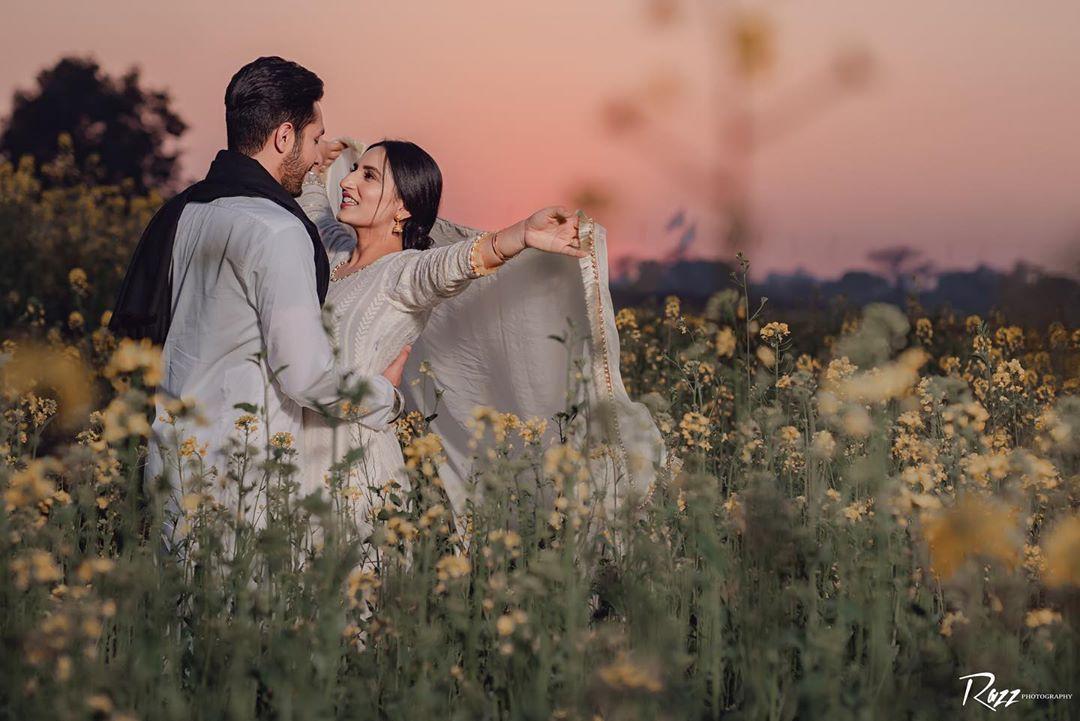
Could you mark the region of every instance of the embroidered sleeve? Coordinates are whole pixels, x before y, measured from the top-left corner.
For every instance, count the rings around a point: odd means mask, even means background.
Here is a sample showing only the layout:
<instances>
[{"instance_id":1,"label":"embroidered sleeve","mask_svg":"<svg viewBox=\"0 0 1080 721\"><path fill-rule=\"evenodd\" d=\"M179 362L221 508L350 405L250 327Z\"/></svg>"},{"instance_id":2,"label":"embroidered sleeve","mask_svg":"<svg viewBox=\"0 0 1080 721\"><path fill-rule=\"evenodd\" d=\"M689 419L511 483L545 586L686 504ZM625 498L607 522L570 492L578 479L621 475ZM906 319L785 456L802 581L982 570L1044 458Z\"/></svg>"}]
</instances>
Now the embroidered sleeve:
<instances>
[{"instance_id":1,"label":"embroidered sleeve","mask_svg":"<svg viewBox=\"0 0 1080 721\"><path fill-rule=\"evenodd\" d=\"M302 186L302 192L297 201L308 217L317 227L325 248L329 254L342 251L351 251L356 243L355 230L337 220L330 205L325 186L318 175L309 171Z\"/></svg>"},{"instance_id":2,"label":"embroidered sleeve","mask_svg":"<svg viewBox=\"0 0 1080 721\"><path fill-rule=\"evenodd\" d=\"M477 275L473 270L472 257L473 241L465 239L451 244L422 251L416 250L402 251L396 265L398 269L389 289L389 296L391 301L410 311L429 310L444 299L461 293Z\"/></svg>"}]
</instances>

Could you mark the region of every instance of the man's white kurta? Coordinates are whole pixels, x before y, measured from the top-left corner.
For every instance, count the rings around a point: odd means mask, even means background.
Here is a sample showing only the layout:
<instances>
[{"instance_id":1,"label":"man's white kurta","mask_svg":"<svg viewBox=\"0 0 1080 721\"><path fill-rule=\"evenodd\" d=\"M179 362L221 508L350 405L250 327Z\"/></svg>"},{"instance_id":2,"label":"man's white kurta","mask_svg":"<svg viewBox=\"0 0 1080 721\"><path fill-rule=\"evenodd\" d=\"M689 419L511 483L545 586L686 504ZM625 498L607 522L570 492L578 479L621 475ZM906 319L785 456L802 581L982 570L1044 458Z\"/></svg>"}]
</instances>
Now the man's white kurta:
<instances>
[{"instance_id":1,"label":"man's white kurta","mask_svg":"<svg viewBox=\"0 0 1080 721\"><path fill-rule=\"evenodd\" d=\"M205 467L217 466L220 500L227 503L236 497L223 482L229 467L224 442L235 431L235 421L246 412L235 407L239 402L260 406L259 434L250 441L261 449L269 436L281 432L290 433L298 445L301 441L302 407L333 403L339 386L339 373L321 320L310 236L297 218L267 198L227 197L208 203L187 203L178 222L172 258L172 320L163 351L164 378L158 390L172 397L193 400L208 423L202 427L190 421L175 428L162 420L163 409L159 404L146 472L149 480L169 466L176 491L175 455L163 459L158 443L163 440L168 445L192 436L199 445L208 444ZM383 430L391 423L396 391L383 376L365 378L371 391L366 400L366 425ZM303 448L297 461L303 464Z\"/></svg>"}]
</instances>

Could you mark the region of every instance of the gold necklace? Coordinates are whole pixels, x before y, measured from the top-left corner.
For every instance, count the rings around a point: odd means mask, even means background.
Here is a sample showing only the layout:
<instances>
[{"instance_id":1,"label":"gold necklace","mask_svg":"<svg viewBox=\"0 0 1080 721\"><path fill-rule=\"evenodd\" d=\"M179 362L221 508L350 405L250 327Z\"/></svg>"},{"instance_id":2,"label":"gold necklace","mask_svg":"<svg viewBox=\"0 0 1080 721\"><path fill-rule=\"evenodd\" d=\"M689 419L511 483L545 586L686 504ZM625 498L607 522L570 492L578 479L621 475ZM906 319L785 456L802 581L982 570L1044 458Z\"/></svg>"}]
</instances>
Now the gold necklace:
<instances>
[{"instance_id":1,"label":"gold necklace","mask_svg":"<svg viewBox=\"0 0 1080 721\"><path fill-rule=\"evenodd\" d=\"M343 276L337 276L337 270L348 263L348 258L335 265L331 270L329 278L330 282L336 282L353 275L367 268L370 264L362 266L356 270Z\"/></svg>"}]
</instances>

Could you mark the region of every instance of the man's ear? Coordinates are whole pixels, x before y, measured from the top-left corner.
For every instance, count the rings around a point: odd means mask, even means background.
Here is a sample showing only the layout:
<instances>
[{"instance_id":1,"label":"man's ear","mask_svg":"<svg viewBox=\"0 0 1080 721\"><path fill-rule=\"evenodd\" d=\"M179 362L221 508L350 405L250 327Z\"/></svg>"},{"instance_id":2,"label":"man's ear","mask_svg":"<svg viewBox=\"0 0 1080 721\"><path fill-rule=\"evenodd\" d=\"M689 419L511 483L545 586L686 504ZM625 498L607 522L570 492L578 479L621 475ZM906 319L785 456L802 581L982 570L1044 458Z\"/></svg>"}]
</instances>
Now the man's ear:
<instances>
[{"instance_id":1,"label":"man's ear","mask_svg":"<svg viewBox=\"0 0 1080 721\"><path fill-rule=\"evenodd\" d=\"M274 132L273 139L275 150L281 154L285 154L291 151L294 143L297 142L297 135L292 122L287 122L280 125Z\"/></svg>"}]
</instances>

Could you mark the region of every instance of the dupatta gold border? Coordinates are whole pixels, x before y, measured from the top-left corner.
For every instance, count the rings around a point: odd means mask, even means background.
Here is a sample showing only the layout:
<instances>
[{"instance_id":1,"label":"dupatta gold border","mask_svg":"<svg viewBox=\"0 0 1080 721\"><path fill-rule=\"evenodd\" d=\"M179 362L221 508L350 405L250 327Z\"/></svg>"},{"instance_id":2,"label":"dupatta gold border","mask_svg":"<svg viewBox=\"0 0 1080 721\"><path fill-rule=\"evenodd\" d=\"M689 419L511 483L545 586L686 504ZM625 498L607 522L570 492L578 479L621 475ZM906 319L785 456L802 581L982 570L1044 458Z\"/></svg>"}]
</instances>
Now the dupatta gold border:
<instances>
[{"instance_id":1,"label":"dupatta gold border","mask_svg":"<svg viewBox=\"0 0 1080 721\"><path fill-rule=\"evenodd\" d=\"M606 251L606 233L604 228L580 209L577 213L579 224L578 235L589 255L579 265L585 290L586 308L592 329L590 339L593 345L591 356L591 380L596 388L602 388L607 400L606 419L606 439L612 450L616 476L612 491L617 494L620 477L632 487L634 483L631 477L628 455L620 425L612 371L611 345L608 337L598 248L603 244Z\"/></svg>"}]
</instances>

